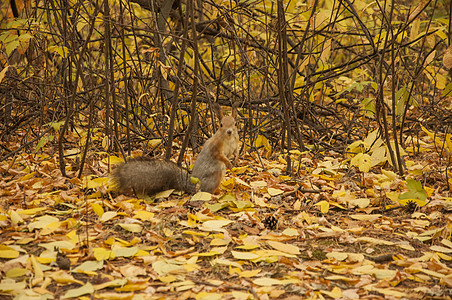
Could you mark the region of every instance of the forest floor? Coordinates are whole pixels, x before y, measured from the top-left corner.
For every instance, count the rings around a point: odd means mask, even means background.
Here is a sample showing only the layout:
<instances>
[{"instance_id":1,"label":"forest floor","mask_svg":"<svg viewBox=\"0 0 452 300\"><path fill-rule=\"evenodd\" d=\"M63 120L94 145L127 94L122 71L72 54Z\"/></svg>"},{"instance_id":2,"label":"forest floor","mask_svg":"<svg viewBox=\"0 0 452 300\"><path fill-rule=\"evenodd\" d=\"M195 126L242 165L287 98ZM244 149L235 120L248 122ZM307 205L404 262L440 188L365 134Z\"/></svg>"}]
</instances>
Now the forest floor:
<instances>
[{"instance_id":1,"label":"forest floor","mask_svg":"<svg viewBox=\"0 0 452 300\"><path fill-rule=\"evenodd\" d=\"M452 214L451 181L441 165L445 161L435 151L437 142L425 133L421 144L424 151L419 154L407 150L405 178L395 174L389 165L372 167L368 172L360 172L343 154L331 152L315 157L309 152L292 152L292 161L297 164L291 177L285 175L286 163L283 156L261 150L260 157L242 154L234 169L228 172L218 195L199 193L193 196L167 192L145 199L122 195L110 190L108 175L112 167L104 156L94 157L86 168L88 175L79 180L68 165L68 178L61 175L58 160L51 147L44 147L36 154L21 153L0 163L1 208L0 213L0 294L3 299L59 299L77 297L84 299L348 299L450 299L452 295ZM77 159L68 159L75 169ZM10 150L20 146L11 144Z\"/></svg>"}]
</instances>

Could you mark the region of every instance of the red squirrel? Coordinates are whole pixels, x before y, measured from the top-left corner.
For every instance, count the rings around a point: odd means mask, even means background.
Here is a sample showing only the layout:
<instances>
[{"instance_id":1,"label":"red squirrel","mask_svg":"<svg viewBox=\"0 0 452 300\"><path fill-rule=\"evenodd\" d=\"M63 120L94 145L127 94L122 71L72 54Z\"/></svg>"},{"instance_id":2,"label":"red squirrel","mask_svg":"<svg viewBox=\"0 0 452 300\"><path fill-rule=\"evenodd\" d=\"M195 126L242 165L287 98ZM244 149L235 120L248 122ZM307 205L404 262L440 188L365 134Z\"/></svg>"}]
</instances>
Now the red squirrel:
<instances>
[{"instance_id":1,"label":"red squirrel","mask_svg":"<svg viewBox=\"0 0 452 300\"><path fill-rule=\"evenodd\" d=\"M182 190L188 193L196 193L196 184L192 183L190 176L198 178L200 182L200 190L205 192L214 193L218 188L226 172L226 168L233 168L229 159L233 154L237 157L238 153L239 137L235 121L236 113L236 109L233 109L233 116L229 116L223 117L218 105L215 109L221 121L221 126L213 136L207 140L197 158L193 168L192 175L172 162L156 159L137 158L121 165L113 171L113 178L121 193L133 189L137 195L151 194L170 189Z\"/></svg>"},{"instance_id":2,"label":"red squirrel","mask_svg":"<svg viewBox=\"0 0 452 300\"><path fill-rule=\"evenodd\" d=\"M223 117L221 113L219 114L221 119L221 126L217 132L212 137L207 140L197 158L192 173L192 175L200 180L201 184L200 189L205 192L214 193L217 189L226 172L226 168L232 169L232 164L229 160L229 158L233 153L236 157L238 153L239 139L238 131L235 122L235 114L233 110L233 116L229 116Z\"/></svg>"}]
</instances>

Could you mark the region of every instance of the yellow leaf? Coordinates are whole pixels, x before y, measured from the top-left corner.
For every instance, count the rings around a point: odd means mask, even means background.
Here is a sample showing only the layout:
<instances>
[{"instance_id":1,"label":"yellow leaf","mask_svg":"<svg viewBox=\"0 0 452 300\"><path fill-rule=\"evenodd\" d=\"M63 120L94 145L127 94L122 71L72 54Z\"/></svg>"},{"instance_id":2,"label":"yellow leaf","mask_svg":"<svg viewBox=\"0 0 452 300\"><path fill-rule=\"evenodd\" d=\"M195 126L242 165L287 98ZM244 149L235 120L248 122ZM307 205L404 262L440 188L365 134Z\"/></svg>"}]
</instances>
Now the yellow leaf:
<instances>
[{"instance_id":1,"label":"yellow leaf","mask_svg":"<svg viewBox=\"0 0 452 300\"><path fill-rule=\"evenodd\" d=\"M219 300L223 298L223 294L219 293L213 293L203 292L199 292L195 297L196 300Z\"/></svg>"},{"instance_id":2,"label":"yellow leaf","mask_svg":"<svg viewBox=\"0 0 452 300\"><path fill-rule=\"evenodd\" d=\"M270 196L274 197L272 196L276 196L284 193L284 191L280 189L270 188L267 189L267 190L270 195Z\"/></svg>"},{"instance_id":3,"label":"yellow leaf","mask_svg":"<svg viewBox=\"0 0 452 300\"><path fill-rule=\"evenodd\" d=\"M386 152L386 148L384 147L380 147L372 151L371 158L371 162L372 160L371 166L375 166L386 161L387 161Z\"/></svg>"},{"instance_id":4,"label":"yellow leaf","mask_svg":"<svg viewBox=\"0 0 452 300\"><path fill-rule=\"evenodd\" d=\"M408 205L409 202L415 203L417 206L421 207L425 206L428 202L423 200L417 199L400 199L398 201L400 205L404 206Z\"/></svg>"},{"instance_id":5,"label":"yellow leaf","mask_svg":"<svg viewBox=\"0 0 452 300\"><path fill-rule=\"evenodd\" d=\"M256 237L252 236L247 236L242 240L243 244L242 246L235 247L237 248L247 250L255 249L261 246L259 242L257 241Z\"/></svg>"},{"instance_id":6,"label":"yellow leaf","mask_svg":"<svg viewBox=\"0 0 452 300\"><path fill-rule=\"evenodd\" d=\"M23 215L34 215L41 212L45 210L47 210L47 208L43 207L38 207L40 208L36 208L24 210L18 210L17 213Z\"/></svg>"},{"instance_id":7,"label":"yellow leaf","mask_svg":"<svg viewBox=\"0 0 452 300\"><path fill-rule=\"evenodd\" d=\"M176 190L174 189L170 189L168 190L162 191L156 194L155 197L157 199L162 199L167 198Z\"/></svg>"},{"instance_id":8,"label":"yellow leaf","mask_svg":"<svg viewBox=\"0 0 452 300\"><path fill-rule=\"evenodd\" d=\"M94 256L98 262L99 261L106 260L112 258L110 259L114 259L116 257L114 253L110 250L108 250L104 248L94 248L93 251Z\"/></svg>"},{"instance_id":9,"label":"yellow leaf","mask_svg":"<svg viewBox=\"0 0 452 300\"><path fill-rule=\"evenodd\" d=\"M191 201L207 201L211 200L212 196L212 194L205 192L197 192L196 194L191 197Z\"/></svg>"},{"instance_id":10,"label":"yellow leaf","mask_svg":"<svg viewBox=\"0 0 452 300\"><path fill-rule=\"evenodd\" d=\"M259 258L259 255L256 254L251 252L247 252L231 251L231 255L232 254L234 258L242 260L251 260Z\"/></svg>"},{"instance_id":11,"label":"yellow leaf","mask_svg":"<svg viewBox=\"0 0 452 300\"><path fill-rule=\"evenodd\" d=\"M370 237L359 237L358 236L357 241L361 242L365 242L373 244L382 245L394 245L394 242L388 241L383 240Z\"/></svg>"},{"instance_id":12,"label":"yellow leaf","mask_svg":"<svg viewBox=\"0 0 452 300\"><path fill-rule=\"evenodd\" d=\"M231 296L232 296L234 300L245 300L252 299L250 293L243 292L237 291L231 291Z\"/></svg>"},{"instance_id":13,"label":"yellow leaf","mask_svg":"<svg viewBox=\"0 0 452 300\"><path fill-rule=\"evenodd\" d=\"M152 269L160 276L165 276L173 274L177 274L183 272L184 268L183 266L175 264L170 260L158 260L152 263Z\"/></svg>"},{"instance_id":14,"label":"yellow leaf","mask_svg":"<svg viewBox=\"0 0 452 300\"><path fill-rule=\"evenodd\" d=\"M264 277L262 278L260 278L253 280L253 283L260 286L267 286L280 285L284 283L280 280L272 278Z\"/></svg>"},{"instance_id":15,"label":"yellow leaf","mask_svg":"<svg viewBox=\"0 0 452 300\"><path fill-rule=\"evenodd\" d=\"M402 244L398 243L397 246L403 249L411 251L415 251L415 249L412 245L408 244Z\"/></svg>"},{"instance_id":16,"label":"yellow leaf","mask_svg":"<svg viewBox=\"0 0 452 300\"><path fill-rule=\"evenodd\" d=\"M142 211L139 211L135 212L134 219L139 219L143 221L149 221L153 219L155 215L154 213L146 211L140 210Z\"/></svg>"},{"instance_id":17,"label":"yellow leaf","mask_svg":"<svg viewBox=\"0 0 452 300\"><path fill-rule=\"evenodd\" d=\"M77 241L72 241L63 240L59 241L55 241L47 243L42 243L38 244L39 246L44 248L49 251L54 251L55 247L61 249L68 249L70 250L75 248Z\"/></svg>"},{"instance_id":18,"label":"yellow leaf","mask_svg":"<svg viewBox=\"0 0 452 300\"><path fill-rule=\"evenodd\" d=\"M282 233L283 235L288 236L298 236L299 234L297 229L293 228L286 228Z\"/></svg>"},{"instance_id":19,"label":"yellow leaf","mask_svg":"<svg viewBox=\"0 0 452 300\"><path fill-rule=\"evenodd\" d=\"M327 201L323 200L321 201L320 201L315 204L316 206L320 206L320 211L325 214L328 213L329 209L329 203Z\"/></svg>"},{"instance_id":20,"label":"yellow leaf","mask_svg":"<svg viewBox=\"0 0 452 300\"><path fill-rule=\"evenodd\" d=\"M348 202L351 207L355 207L358 206L360 208L364 208L368 207L370 203L370 199L368 198L359 198L357 199L352 199L348 200Z\"/></svg>"},{"instance_id":21,"label":"yellow leaf","mask_svg":"<svg viewBox=\"0 0 452 300\"><path fill-rule=\"evenodd\" d=\"M336 286L330 291L321 291L321 293L326 295L334 299L337 299L342 297L342 292L340 288Z\"/></svg>"},{"instance_id":22,"label":"yellow leaf","mask_svg":"<svg viewBox=\"0 0 452 300\"><path fill-rule=\"evenodd\" d=\"M116 257L131 257L138 253L138 248L136 247L123 247L115 246L111 248Z\"/></svg>"},{"instance_id":23,"label":"yellow leaf","mask_svg":"<svg viewBox=\"0 0 452 300\"><path fill-rule=\"evenodd\" d=\"M225 239L215 238L217 239L213 239L210 243L211 246L224 246L229 244L231 240L232 239L223 238Z\"/></svg>"},{"instance_id":24,"label":"yellow leaf","mask_svg":"<svg viewBox=\"0 0 452 300\"><path fill-rule=\"evenodd\" d=\"M173 275L169 275L167 276L162 276L158 278L161 282L166 283L170 283L175 281L178 279Z\"/></svg>"},{"instance_id":25,"label":"yellow leaf","mask_svg":"<svg viewBox=\"0 0 452 300\"><path fill-rule=\"evenodd\" d=\"M84 188L93 189L100 188L98 187L108 186L110 179L109 177L95 177L92 175L88 175L83 178L84 186Z\"/></svg>"},{"instance_id":26,"label":"yellow leaf","mask_svg":"<svg viewBox=\"0 0 452 300\"><path fill-rule=\"evenodd\" d=\"M232 190L232 189L234 186L235 178L230 178L226 180L223 180L221 183L221 188L227 190Z\"/></svg>"},{"instance_id":27,"label":"yellow leaf","mask_svg":"<svg viewBox=\"0 0 452 300\"><path fill-rule=\"evenodd\" d=\"M384 288L370 287L371 291L374 291L382 294L386 296L392 296L398 298L404 298L408 295L407 294L402 292L386 288Z\"/></svg>"},{"instance_id":28,"label":"yellow leaf","mask_svg":"<svg viewBox=\"0 0 452 300\"><path fill-rule=\"evenodd\" d=\"M258 137L256 139L256 147L258 148L262 146L264 146L265 149L271 151L271 146L267 138L262 135L258 135Z\"/></svg>"},{"instance_id":29,"label":"yellow leaf","mask_svg":"<svg viewBox=\"0 0 452 300\"><path fill-rule=\"evenodd\" d=\"M427 129L421 124L420 125L422 130L437 144L440 145L442 144L440 138L439 140L438 136L431 132Z\"/></svg>"},{"instance_id":30,"label":"yellow leaf","mask_svg":"<svg viewBox=\"0 0 452 300\"><path fill-rule=\"evenodd\" d=\"M448 274L450 275L447 275L442 278L441 279L439 283L442 285L444 285L450 288L452 287L452 274Z\"/></svg>"},{"instance_id":31,"label":"yellow leaf","mask_svg":"<svg viewBox=\"0 0 452 300\"><path fill-rule=\"evenodd\" d=\"M350 162L351 165L358 166L359 170L366 173L369 172L369 171L372 166L372 158L367 154L363 153L359 153L355 155Z\"/></svg>"},{"instance_id":32,"label":"yellow leaf","mask_svg":"<svg viewBox=\"0 0 452 300\"><path fill-rule=\"evenodd\" d=\"M4 278L0 283L0 292L10 292L15 291L19 292L17 294L21 291L25 290L27 286L27 282L26 281L16 282L15 280L7 278Z\"/></svg>"},{"instance_id":33,"label":"yellow leaf","mask_svg":"<svg viewBox=\"0 0 452 300\"><path fill-rule=\"evenodd\" d=\"M424 66L425 66L431 63L435 57L436 53L436 50L433 51L425 58L424 62Z\"/></svg>"},{"instance_id":34,"label":"yellow leaf","mask_svg":"<svg viewBox=\"0 0 452 300\"><path fill-rule=\"evenodd\" d=\"M450 248L448 248L440 246L434 246L436 245L430 247L430 248L432 251L444 253L452 253L452 249Z\"/></svg>"},{"instance_id":35,"label":"yellow leaf","mask_svg":"<svg viewBox=\"0 0 452 300\"><path fill-rule=\"evenodd\" d=\"M205 232L199 232L188 230L183 231L184 234L187 234L196 236L200 236L205 237L209 235L209 233Z\"/></svg>"},{"instance_id":36,"label":"yellow leaf","mask_svg":"<svg viewBox=\"0 0 452 300\"><path fill-rule=\"evenodd\" d=\"M158 144L162 143L162 139L151 139L150 141L149 139L148 146L153 148L157 146ZM151 121L154 121L152 120L154 119L150 118Z\"/></svg>"},{"instance_id":37,"label":"yellow leaf","mask_svg":"<svg viewBox=\"0 0 452 300\"><path fill-rule=\"evenodd\" d=\"M446 143L448 147L448 150L451 154L452 152L452 138L451 140L452 134L448 133L447 135L446 133Z\"/></svg>"},{"instance_id":38,"label":"yellow leaf","mask_svg":"<svg viewBox=\"0 0 452 300\"><path fill-rule=\"evenodd\" d=\"M100 261L86 261L81 264L74 269L73 272L91 272L96 271L102 268L103 266L103 262L102 260Z\"/></svg>"},{"instance_id":39,"label":"yellow leaf","mask_svg":"<svg viewBox=\"0 0 452 300\"><path fill-rule=\"evenodd\" d=\"M29 224L28 223L28 227L29 231L33 231L35 229L39 229L47 227L50 224L55 223L59 223L59 219L55 217L46 215L44 216L43 216L36 218L36 221Z\"/></svg>"},{"instance_id":40,"label":"yellow leaf","mask_svg":"<svg viewBox=\"0 0 452 300\"><path fill-rule=\"evenodd\" d=\"M264 181L253 181L255 182L251 182L250 185L252 187L262 188L267 186L267 183Z\"/></svg>"},{"instance_id":41,"label":"yellow leaf","mask_svg":"<svg viewBox=\"0 0 452 300\"><path fill-rule=\"evenodd\" d=\"M83 282L79 280L76 280L73 276L69 274L65 271L64 270L60 270L58 271L53 273L49 276L56 282L62 284L76 283L82 285L83 285Z\"/></svg>"},{"instance_id":42,"label":"yellow leaf","mask_svg":"<svg viewBox=\"0 0 452 300\"><path fill-rule=\"evenodd\" d=\"M410 33L410 39L411 41L415 40L418 35L420 26L420 18L416 18L412 23L412 25Z\"/></svg>"},{"instance_id":43,"label":"yellow leaf","mask_svg":"<svg viewBox=\"0 0 452 300\"><path fill-rule=\"evenodd\" d=\"M164 228L163 230L163 234L164 233L166 237L172 237L174 235L174 231L168 228Z\"/></svg>"},{"instance_id":44,"label":"yellow leaf","mask_svg":"<svg viewBox=\"0 0 452 300\"><path fill-rule=\"evenodd\" d=\"M37 173L36 172L32 172L30 173L26 175L25 175L19 179L21 181L25 181L33 177L35 177L33 176Z\"/></svg>"},{"instance_id":45,"label":"yellow leaf","mask_svg":"<svg viewBox=\"0 0 452 300\"><path fill-rule=\"evenodd\" d=\"M93 210L98 216L100 219L104 213L104 210L100 204L96 203L91 203L91 206Z\"/></svg>"},{"instance_id":46,"label":"yellow leaf","mask_svg":"<svg viewBox=\"0 0 452 300\"><path fill-rule=\"evenodd\" d=\"M6 73L10 68L10 67L8 64L7 66L3 68L3 69L0 73L0 83L1 83Z\"/></svg>"},{"instance_id":47,"label":"yellow leaf","mask_svg":"<svg viewBox=\"0 0 452 300\"><path fill-rule=\"evenodd\" d=\"M369 148L369 147L367 144L360 140L354 142L347 147L347 152L351 152L356 153L356 154L361 153Z\"/></svg>"},{"instance_id":48,"label":"yellow leaf","mask_svg":"<svg viewBox=\"0 0 452 300\"><path fill-rule=\"evenodd\" d=\"M9 214L11 221L12 225L16 226L17 224L25 222L24 221L23 219L16 211L12 210L9 213Z\"/></svg>"},{"instance_id":49,"label":"yellow leaf","mask_svg":"<svg viewBox=\"0 0 452 300\"><path fill-rule=\"evenodd\" d=\"M279 256L288 257L296 257L296 255L291 254L277 250L256 250L252 252L254 253L260 257L260 260L268 261L269 262L274 260L272 259L277 259L274 261L277 261Z\"/></svg>"},{"instance_id":50,"label":"yellow leaf","mask_svg":"<svg viewBox=\"0 0 452 300\"><path fill-rule=\"evenodd\" d=\"M237 177L233 178L235 179L236 183L243 186L250 187L250 185L241 179Z\"/></svg>"},{"instance_id":51,"label":"yellow leaf","mask_svg":"<svg viewBox=\"0 0 452 300\"><path fill-rule=\"evenodd\" d=\"M32 286L34 286L37 284L41 283L44 279L44 273L36 260L35 256L31 255L30 259L34 272L34 277L32 281Z\"/></svg>"},{"instance_id":52,"label":"yellow leaf","mask_svg":"<svg viewBox=\"0 0 452 300\"><path fill-rule=\"evenodd\" d=\"M382 174L383 174L390 180L394 180L398 178L400 177L395 173L391 171L386 171L388 170L381 169Z\"/></svg>"},{"instance_id":53,"label":"yellow leaf","mask_svg":"<svg viewBox=\"0 0 452 300\"><path fill-rule=\"evenodd\" d=\"M19 251L14 250L14 249L4 245L0 245L0 258L17 258L19 255Z\"/></svg>"},{"instance_id":54,"label":"yellow leaf","mask_svg":"<svg viewBox=\"0 0 452 300\"><path fill-rule=\"evenodd\" d=\"M222 254L226 251L228 247L227 246L225 247L214 247L208 252L195 254L198 256L200 256L204 257L217 255Z\"/></svg>"},{"instance_id":55,"label":"yellow leaf","mask_svg":"<svg viewBox=\"0 0 452 300\"><path fill-rule=\"evenodd\" d=\"M70 298L74 298L79 297L83 295L93 294L94 293L94 289L92 285L89 282L84 285L78 288L72 289L67 291L63 297L63 299Z\"/></svg>"},{"instance_id":56,"label":"yellow leaf","mask_svg":"<svg viewBox=\"0 0 452 300\"><path fill-rule=\"evenodd\" d=\"M248 166L243 166L239 167L236 167L232 168L231 172L232 170L234 173L238 173L238 174L246 172L248 168Z\"/></svg>"},{"instance_id":57,"label":"yellow leaf","mask_svg":"<svg viewBox=\"0 0 452 300\"><path fill-rule=\"evenodd\" d=\"M238 210L245 210L245 209L253 207L253 204L249 201L240 201L234 200L233 202Z\"/></svg>"},{"instance_id":58,"label":"yellow leaf","mask_svg":"<svg viewBox=\"0 0 452 300\"><path fill-rule=\"evenodd\" d=\"M323 63L325 63L330 59L331 47L331 39L327 39L326 41L325 39L324 45L320 58Z\"/></svg>"},{"instance_id":59,"label":"yellow leaf","mask_svg":"<svg viewBox=\"0 0 452 300\"><path fill-rule=\"evenodd\" d=\"M117 216L117 212L113 211L107 211L109 212L105 212L100 219L101 222L105 222L108 221Z\"/></svg>"},{"instance_id":60,"label":"yellow leaf","mask_svg":"<svg viewBox=\"0 0 452 300\"><path fill-rule=\"evenodd\" d=\"M122 286L126 284L127 283L127 279L113 279L115 280L108 281L94 286L94 288L96 291L109 287L113 287ZM105 298L108 299L112 299L110 298Z\"/></svg>"},{"instance_id":61,"label":"yellow leaf","mask_svg":"<svg viewBox=\"0 0 452 300\"><path fill-rule=\"evenodd\" d=\"M348 282L352 283L356 283L358 280L355 278L345 276L341 275L332 275L330 276L326 276L325 279L328 280L336 280Z\"/></svg>"},{"instance_id":62,"label":"yellow leaf","mask_svg":"<svg viewBox=\"0 0 452 300\"><path fill-rule=\"evenodd\" d=\"M288 5L287 3L286 11L289 13L298 13L298 10L297 12L296 7L297 1L289 1Z\"/></svg>"},{"instance_id":63,"label":"yellow leaf","mask_svg":"<svg viewBox=\"0 0 452 300\"><path fill-rule=\"evenodd\" d=\"M348 254L343 252L338 252L332 251L334 252L327 253L326 256L327 258L332 259L336 259L338 261L342 261L348 258Z\"/></svg>"},{"instance_id":64,"label":"yellow leaf","mask_svg":"<svg viewBox=\"0 0 452 300\"><path fill-rule=\"evenodd\" d=\"M103 147L106 151L108 149L110 144L110 140L108 136L104 136L102 140L102 149Z\"/></svg>"},{"instance_id":65,"label":"yellow leaf","mask_svg":"<svg viewBox=\"0 0 452 300\"><path fill-rule=\"evenodd\" d=\"M12 268L6 272L6 277L11 278L19 277L23 276L27 274L28 270L24 268Z\"/></svg>"},{"instance_id":66,"label":"yellow leaf","mask_svg":"<svg viewBox=\"0 0 452 300\"><path fill-rule=\"evenodd\" d=\"M142 230L142 226L138 224L127 224L119 223L118 225L122 227L125 230L135 233L141 232Z\"/></svg>"},{"instance_id":67,"label":"yellow leaf","mask_svg":"<svg viewBox=\"0 0 452 300\"><path fill-rule=\"evenodd\" d=\"M109 163L114 164L114 165L119 164L124 162L124 158L123 160L122 158L112 155L108 157L106 157L101 161L107 164Z\"/></svg>"},{"instance_id":68,"label":"yellow leaf","mask_svg":"<svg viewBox=\"0 0 452 300\"><path fill-rule=\"evenodd\" d=\"M286 244L276 241L269 240L267 243L268 244L275 249L286 253L293 254L295 255L300 254L300 250L297 246L288 244Z\"/></svg>"},{"instance_id":69,"label":"yellow leaf","mask_svg":"<svg viewBox=\"0 0 452 300\"><path fill-rule=\"evenodd\" d=\"M200 230L209 231L222 231L223 229L221 227L225 226L231 223L233 223L233 221L229 220L210 220L206 221L200 226L199 227Z\"/></svg>"},{"instance_id":70,"label":"yellow leaf","mask_svg":"<svg viewBox=\"0 0 452 300\"><path fill-rule=\"evenodd\" d=\"M61 224L61 222L59 221L55 222L53 222L49 224L44 228L42 229L41 234L42 235L47 235L52 233L59 228L60 228Z\"/></svg>"},{"instance_id":71,"label":"yellow leaf","mask_svg":"<svg viewBox=\"0 0 452 300\"><path fill-rule=\"evenodd\" d=\"M436 189L430 188L432 187L425 186L424 188L427 193L427 196L430 197L431 197L431 196L435 190Z\"/></svg>"},{"instance_id":72,"label":"yellow leaf","mask_svg":"<svg viewBox=\"0 0 452 300\"><path fill-rule=\"evenodd\" d=\"M357 214L353 215L350 215L351 218L357 220L364 221L368 221L373 222L378 219L383 215L379 214L365 215L363 214Z\"/></svg>"},{"instance_id":73,"label":"yellow leaf","mask_svg":"<svg viewBox=\"0 0 452 300\"><path fill-rule=\"evenodd\" d=\"M49 264L54 261L55 261L55 257L36 257L36 261L41 264Z\"/></svg>"},{"instance_id":74,"label":"yellow leaf","mask_svg":"<svg viewBox=\"0 0 452 300\"><path fill-rule=\"evenodd\" d=\"M212 261L211 260L212 265L217 265L215 264L229 266L241 269L242 268L241 264L235 261L231 261L226 259L219 258L217 258Z\"/></svg>"},{"instance_id":75,"label":"yellow leaf","mask_svg":"<svg viewBox=\"0 0 452 300\"><path fill-rule=\"evenodd\" d=\"M441 243L446 246L452 249L452 243L451 241L446 239L442 239Z\"/></svg>"},{"instance_id":76,"label":"yellow leaf","mask_svg":"<svg viewBox=\"0 0 452 300\"><path fill-rule=\"evenodd\" d=\"M108 292L105 292L101 293L96 293L96 297L97 299L120 300L130 300L134 298L134 292L126 293Z\"/></svg>"},{"instance_id":77,"label":"yellow leaf","mask_svg":"<svg viewBox=\"0 0 452 300\"><path fill-rule=\"evenodd\" d=\"M244 277L248 278L257 276L261 271L261 269L257 269L253 270L250 270L242 271L238 273L240 277Z\"/></svg>"},{"instance_id":78,"label":"yellow leaf","mask_svg":"<svg viewBox=\"0 0 452 300\"><path fill-rule=\"evenodd\" d=\"M448 261L452 261L452 256L450 256L446 254L438 252L437 255L442 259Z\"/></svg>"}]
</instances>

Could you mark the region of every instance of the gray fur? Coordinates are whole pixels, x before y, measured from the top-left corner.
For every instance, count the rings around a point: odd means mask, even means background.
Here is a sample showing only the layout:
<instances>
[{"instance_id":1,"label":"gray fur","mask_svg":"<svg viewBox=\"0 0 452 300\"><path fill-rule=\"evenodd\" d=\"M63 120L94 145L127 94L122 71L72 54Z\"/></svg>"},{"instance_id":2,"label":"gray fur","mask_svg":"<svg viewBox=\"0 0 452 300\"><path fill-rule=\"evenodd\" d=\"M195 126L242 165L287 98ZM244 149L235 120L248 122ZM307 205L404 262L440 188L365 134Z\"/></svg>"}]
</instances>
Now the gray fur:
<instances>
[{"instance_id":1,"label":"gray fur","mask_svg":"<svg viewBox=\"0 0 452 300\"><path fill-rule=\"evenodd\" d=\"M213 148L217 146L213 139L209 139L205 144L202 150L197 158L192 172L193 176L199 179L201 183L200 189L205 192L214 193L224 176L226 172L226 168L225 164L221 161L217 160L214 156L214 152Z\"/></svg>"},{"instance_id":2,"label":"gray fur","mask_svg":"<svg viewBox=\"0 0 452 300\"><path fill-rule=\"evenodd\" d=\"M126 163L119 166L113 173L113 177L121 192L125 193L126 192L132 190L138 195L150 195L164 190L173 189L184 191L190 193L196 193L196 185L190 182L191 175L186 171L171 162L156 159L150 160L142 158L137 159L133 159Z\"/></svg>"}]
</instances>

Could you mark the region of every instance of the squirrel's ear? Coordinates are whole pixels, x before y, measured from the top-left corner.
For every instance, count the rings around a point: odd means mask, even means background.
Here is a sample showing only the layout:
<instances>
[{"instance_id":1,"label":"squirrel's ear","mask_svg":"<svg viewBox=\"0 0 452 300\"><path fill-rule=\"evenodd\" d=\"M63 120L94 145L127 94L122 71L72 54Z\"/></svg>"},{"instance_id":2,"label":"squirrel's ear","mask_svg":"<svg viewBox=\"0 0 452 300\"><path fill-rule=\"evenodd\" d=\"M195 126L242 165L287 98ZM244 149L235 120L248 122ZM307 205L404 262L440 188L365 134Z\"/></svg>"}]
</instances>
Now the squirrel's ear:
<instances>
[{"instance_id":1,"label":"squirrel's ear","mask_svg":"<svg viewBox=\"0 0 452 300\"><path fill-rule=\"evenodd\" d=\"M235 101L232 105L232 116L235 118L237 118L237 112L238 108L240 105L239 101Z\"/></svg>"},{"instance_id":2,"label":"squirrel's ear","mask_svg":"<svg viewBox=\"0 0 452 300\"><path fill-rule=\"evenodd\" d=\"M217 102L213 104L213 108L214 112L217 116L220 122L221 122L223 118L223 114L220 106L218 102Z\"/></svg>"}]
</instances>

